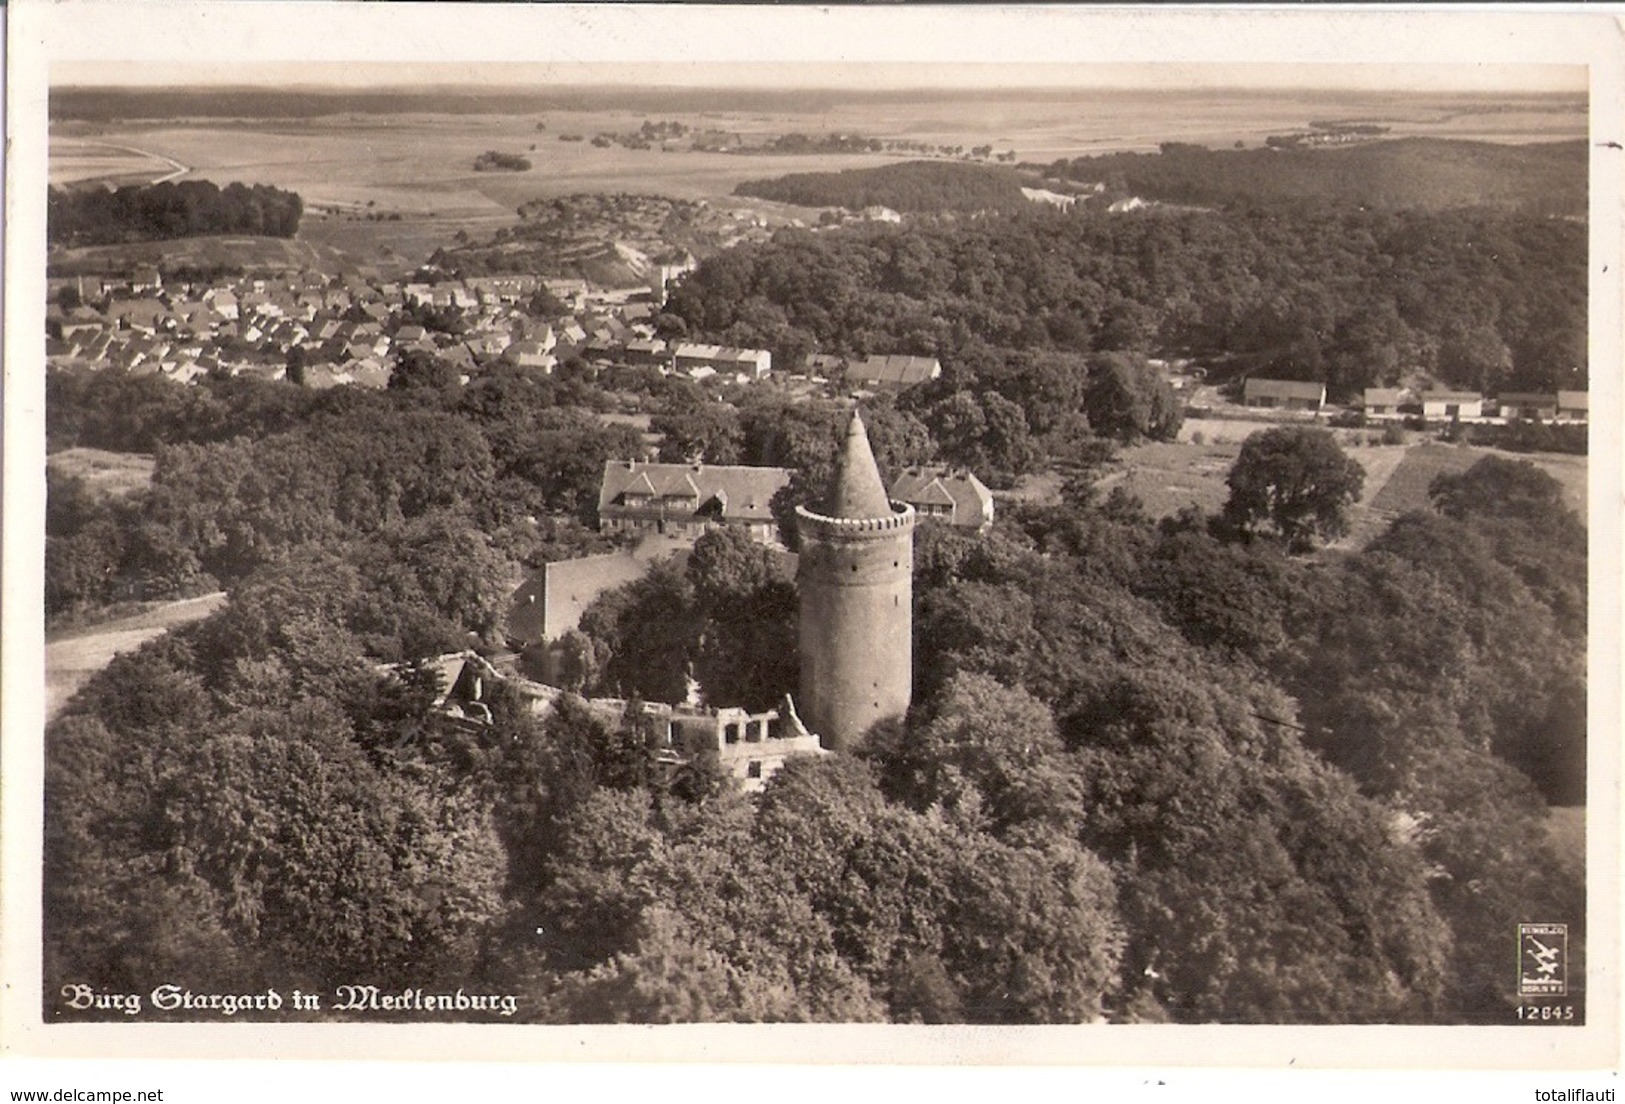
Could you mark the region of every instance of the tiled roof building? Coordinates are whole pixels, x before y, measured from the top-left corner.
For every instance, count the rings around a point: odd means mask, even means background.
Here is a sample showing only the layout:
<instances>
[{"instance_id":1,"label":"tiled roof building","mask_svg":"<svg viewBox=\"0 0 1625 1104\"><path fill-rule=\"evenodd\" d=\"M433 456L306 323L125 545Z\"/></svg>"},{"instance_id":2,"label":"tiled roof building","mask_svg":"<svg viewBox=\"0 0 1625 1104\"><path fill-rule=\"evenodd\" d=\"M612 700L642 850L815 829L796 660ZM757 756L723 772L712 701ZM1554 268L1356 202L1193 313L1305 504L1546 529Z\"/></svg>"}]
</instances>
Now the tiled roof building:
<instances>
[{"instance_id":1,"label":"tiled roof building","mask_svg":"<svg viewBox=\"0 0 1625 1104\"><path fill-rule=\"evenodd\" d=\"M770 467L606 461L597 505L601 530L650 532L694 538L718 524L744 526L755 540L771 544L776 538L776 523L770 508L773 496L790 481L790 470Z\"/></svg>"},{"instance_id":2,"label":"tiled roof building","mask_svg":"<svg viewBox=\"0 0 1625 1104\"><path fill-rule=\"evenodd\" d=\"M936 519L955 526L980 529L992 524L994 513L992 493L974 474L915 469L904 472L894 480L889 493L892 500L911 504L923 520Z\"/></svg>"},{"instance_id":3,"label":"tiled roof building","mask_svg":"<svg viewBox=\"0 0 1625 1104\"><path fill-rule=\"evenodd\" d=\"M906 388L938 377L941 373L941 363L935 358L895 354L882 356L870 356L862 360L854 360L848 363L845 370L845 378L849 383L881 388Z\"/></svg>"}]
</instances>

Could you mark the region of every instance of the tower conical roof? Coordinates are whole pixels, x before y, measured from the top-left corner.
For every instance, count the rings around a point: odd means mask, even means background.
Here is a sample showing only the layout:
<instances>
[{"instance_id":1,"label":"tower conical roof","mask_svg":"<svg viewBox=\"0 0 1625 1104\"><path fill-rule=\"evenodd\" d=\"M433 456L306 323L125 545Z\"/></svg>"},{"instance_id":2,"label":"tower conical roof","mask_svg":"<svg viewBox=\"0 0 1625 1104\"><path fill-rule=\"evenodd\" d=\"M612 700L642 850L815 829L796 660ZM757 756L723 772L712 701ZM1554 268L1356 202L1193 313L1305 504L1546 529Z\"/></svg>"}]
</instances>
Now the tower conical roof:
<instances>
[{"instance_id":1,"label":"tower conical roof","mask_svg":"<svg viewBox=\"0 0 1625 1104\"><path fill-rule=\"evenodd\" d=\"M864 425L858 412L855 408L837 457L836 468L823 509L826 516L842 518L882 518L891 516L892 510L874 458Z\"/></svg>"}]
</instances>

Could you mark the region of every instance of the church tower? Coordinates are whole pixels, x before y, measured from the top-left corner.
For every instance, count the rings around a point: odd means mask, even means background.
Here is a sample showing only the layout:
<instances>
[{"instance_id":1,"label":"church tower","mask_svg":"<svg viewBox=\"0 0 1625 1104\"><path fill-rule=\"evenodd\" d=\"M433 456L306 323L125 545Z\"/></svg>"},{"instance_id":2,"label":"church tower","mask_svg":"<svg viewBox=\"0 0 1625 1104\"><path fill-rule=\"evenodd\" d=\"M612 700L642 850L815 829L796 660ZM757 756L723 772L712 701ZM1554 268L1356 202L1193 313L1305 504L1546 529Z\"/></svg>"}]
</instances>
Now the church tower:
<instances>
[{"instance_id":1,"label":"church tower","mask_svg":"<svg viewBox=\"0 0 1625 1104\"><path fill-rule=\"evenodd\" d=\"M801 547L797 575L799 601L800 701L808 727L821 736L825 748L837 751L852 745L879 719L903 715L910 705L912 689L912 630L911 617L914 510L909 504L891 504L881 480L863 422L855 409L846 430L827 497L814 508L796 507Z\"/></svg>"}]
</instances>

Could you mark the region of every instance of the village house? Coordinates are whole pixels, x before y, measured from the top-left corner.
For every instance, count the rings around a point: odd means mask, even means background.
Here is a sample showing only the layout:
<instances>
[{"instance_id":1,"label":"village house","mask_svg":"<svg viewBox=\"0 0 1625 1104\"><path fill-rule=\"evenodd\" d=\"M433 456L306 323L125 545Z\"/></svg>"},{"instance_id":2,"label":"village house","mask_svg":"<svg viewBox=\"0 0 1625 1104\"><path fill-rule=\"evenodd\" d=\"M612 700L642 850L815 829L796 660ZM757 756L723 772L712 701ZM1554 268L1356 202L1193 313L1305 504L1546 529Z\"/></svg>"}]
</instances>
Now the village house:
<instances>
[{"instance_id":1,"label":"village house","mask_svg":"<svg viewBox=\"0 0 1625 1104\"><path fill-rule=\"evenodd\" d=\"M926 469L910 469L899 475L893 482L887 496L895 502L904 502L914 507L922 521L935 520L957 527L984 530L994 521L994 503L990 490L971 472L948 472Z\"/></svg>"},{"instance_id":2,"label":"village house","mask_svg":"<svg viewBox=\"0 0 1625 1104\"><path fill-rule=\"evenodd\" d=\"M539 340L529 339L508 344L502 351L503 358L518 367L531 368L550 373L556 365L556 358L551 351L551 343L545 343Z\"/></svg>"},{"instance_id":3,"label":"village house","mask_svg":"<svg viewBox=\"0 0 1625 1104\"><path fill-rule=\"evenodd\" d=\"M1318 382L1249 378L1244 382L1243 397L1244 405L1250 408L1277 409L1318 413L1325 405L1326 393L1324 384Z\"/></svg>"},{"instance_id":4,"label":"village house","mask_svg":"<svg viewBox=\"0 0 1625 1104\"><path fill-rule=\"evenodd\" d=\"M588 282L580 279L546 277L541 282L543 286L554 297L575 313L585 309L589 288Z\"/></svg>"},{"instance_id":5,"label":"village house","mask_svg":"<svg viewBox=\"0 0 1625 1104\"><path fill-rule=\"evenodd\" d=\"M228 289L212 290L204 296L204 301L209 307L220 319L228 321L235 321L239 316L240 307L238 299L233 292Z\"/></svg>"},{"instance_id":6,"label":"village house","mask_svg":"<svg viewBox=\"0 0 1625 1104\"><path fill-rule=\"evenodd\" d=\"M709 529L722 525L743 527L753 540L769 544L777 542L777 528L770 501L790 481L791 471L782 468L733 465L682 464L613 460L605 462L598 505L599 529L608 532L653 533L695 539Z\"/></svg>"},{"instance_id":7,"label":"village house","mask_svg":"<svg viewBox=\"0 0 1625 1104\"><path fill-rule=\"evenodd\" d=\"M651 366L669 370L672 363L672 357L665 342L657 339L641 339L629 342L623 350L622 357L626 364L634 366Z\"/></svg>"},{"instance_id":8,"label":"village house","mask_svg":"<svg viewBox=\"0 0 1625 1104\"><path fill-rule=\"evenodd\" d=\"M1362 412L1366 418L1374 420L1390 419L1398 416L1398 408L1403 400L1403 390L1395 388L1366 388L1363 393Z\"/></svg>"},{"instance_id":9,"label":"village house","mask_svg":"<svg viewBox=\"0 0 1625 1104\"><path fill-rule=\"evenodd\" d=\"M698 378L703 378L713 374L742 375L748 378L761 378L771 371L771 353L766 350L729 347L711 344L679 343L672 353L672 366L674 370Z\"/></svg>"},{"instance_id":10,"label":"village house","mask_svg":"<svg viewBox=\"0 0 1625 1104\"><path fill-rule=\"evenodd\" d=\"M1588 421L1589 396L1587 391L1559 390L1557 394L1556 420L1583 423Z\"/></svg>"},{"instance_id":11,"label":"village house","mask_svg":"<svg viewBox=\"0 0 1625 1104\"><path fill-rule=\"evenodd\" d=\"M1557 395L1549 393L1503 393L1498 399L1501 417L1508 420L1541 421L1550 421L1556 418L1558 406Z\"/></svg>"},{"instance_id":12,"label":"village house","mask_svg":"<svg viewBox=\"0 0 1625 1104\"><path fill-rule=\"evenodd\" d=\"M1422 391L1421 398L1423 416L1428 419L1480 419L1483 415L1483 397L1475 392L1440 390Z\"/></svg>"}]
</instances>

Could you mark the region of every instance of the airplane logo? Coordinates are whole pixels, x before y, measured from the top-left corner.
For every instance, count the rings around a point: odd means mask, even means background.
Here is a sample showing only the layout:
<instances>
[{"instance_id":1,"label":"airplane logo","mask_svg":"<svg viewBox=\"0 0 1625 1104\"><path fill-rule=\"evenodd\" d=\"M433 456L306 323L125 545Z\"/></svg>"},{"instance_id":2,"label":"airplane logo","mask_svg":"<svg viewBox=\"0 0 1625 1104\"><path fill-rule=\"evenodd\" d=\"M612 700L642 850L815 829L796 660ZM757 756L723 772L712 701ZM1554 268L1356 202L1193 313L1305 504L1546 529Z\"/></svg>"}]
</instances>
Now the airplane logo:
<instances>
[{"instance_id":1,"label":"airplane logo","mask_svg":"<svg viewBox=\"0 0 1625 1104\"><path fill-rule=\"evenodd\" d=\"M1567 963L1568 935L1566 924L1519 924L1518 929L1518 992L1523 996L1567 995L1566 967Z\"/></svg>"}]
</instances>

